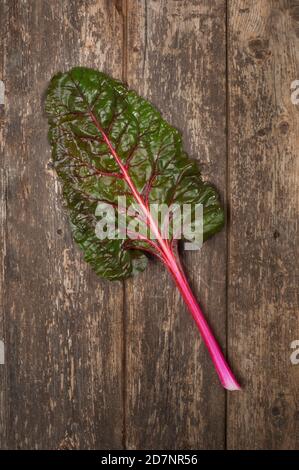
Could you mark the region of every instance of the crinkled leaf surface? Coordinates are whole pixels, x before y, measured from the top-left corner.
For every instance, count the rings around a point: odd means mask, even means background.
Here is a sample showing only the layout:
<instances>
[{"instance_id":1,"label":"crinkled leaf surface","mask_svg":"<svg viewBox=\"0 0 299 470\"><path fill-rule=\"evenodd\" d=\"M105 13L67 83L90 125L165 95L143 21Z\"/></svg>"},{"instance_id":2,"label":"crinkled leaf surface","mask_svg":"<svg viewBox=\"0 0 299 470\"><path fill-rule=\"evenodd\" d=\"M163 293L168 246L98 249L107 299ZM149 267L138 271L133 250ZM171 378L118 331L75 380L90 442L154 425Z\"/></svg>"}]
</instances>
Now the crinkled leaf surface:
<instances>
[{"instance_id":1,"label":"crinkled leaf surface","mask_svg":"<svg viewBox=\"0 0 299 470\"><path fill-rule=\"evenodd\" d=\"M112 146L127 171L130 178L145 204L158 203L172 204L203 203L203 232L204 240L221 229L223 222L223 213L216 190L207 183L202 181L197 163L188 157L182 146L181 134L166 122L151 104L121 83L98 71L86 68L78 67L64 73L60 73L53 77L47 92L46 107L49 123L49 135L55 167L62 183L64 196L69 212L75 240L83 250L85 258L99 275L111 279L122 279L144 269L148 260L144 252L153 250L152 246L145 241L135 240L99 240L94 232L97 219L95 215L97 204L101 201L116 205L118 196L126 197L127 207L134 202L134 196L111 150ZM102 137L104 132L111 145Z\"/></svg>"}]
</instances>

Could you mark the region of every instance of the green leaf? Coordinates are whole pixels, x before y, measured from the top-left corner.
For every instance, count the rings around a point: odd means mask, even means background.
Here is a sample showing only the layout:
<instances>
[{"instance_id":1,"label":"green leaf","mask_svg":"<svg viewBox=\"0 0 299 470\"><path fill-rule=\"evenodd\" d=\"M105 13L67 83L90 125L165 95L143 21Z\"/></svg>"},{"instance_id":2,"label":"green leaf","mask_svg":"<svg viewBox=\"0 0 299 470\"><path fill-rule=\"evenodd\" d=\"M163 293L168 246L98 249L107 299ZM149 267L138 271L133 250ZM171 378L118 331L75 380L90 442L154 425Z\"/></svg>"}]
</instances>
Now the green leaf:
<instances>
[{"instance_id":1,"label":"green leaf","mask_svg":"<svg viewBox=\"0 0 299 470\"><path fill-rule=\"evenodd\" d=\"M69 212L75 240L83 250L86 261L90 263L98 275L111 279L122 279L145 269L147 262L145 251L159 256L157 249L145 239L141 240L100 240L94 231L97 223L96 209L99 202L111 203L115 207L119 196L123 196L127 207L136 202L136 195L132 189L132 184L145 206L153 203L178 204L180 208L185 204L203 203L203 233L204 241L222 228L224 220L224 216L216 190L209 184L202 181L197 163L188 157L182 146L182 138L180 132L168 124L151 104L121 83L98 71L86 68L77 67L66 73L60 73L53 77L49 86L46 99L46 111L49 122L49 135L55 167L63 187L63 193ZM127 225L133 217L128 215L126 221ZM159 224L159 231L165 221L161 220ZM126 177L123 168L128 172Z\"/></svg>"}]
</instances>

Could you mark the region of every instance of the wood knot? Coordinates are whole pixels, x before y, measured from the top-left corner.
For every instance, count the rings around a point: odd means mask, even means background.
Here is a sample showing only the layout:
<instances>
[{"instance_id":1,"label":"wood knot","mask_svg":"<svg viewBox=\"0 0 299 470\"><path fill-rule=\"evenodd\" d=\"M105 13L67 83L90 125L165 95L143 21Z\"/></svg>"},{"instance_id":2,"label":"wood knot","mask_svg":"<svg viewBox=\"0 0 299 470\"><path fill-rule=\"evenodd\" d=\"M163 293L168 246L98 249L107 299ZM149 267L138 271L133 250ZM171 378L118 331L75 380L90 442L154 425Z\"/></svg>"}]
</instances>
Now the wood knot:
<instances>
[{"instance_id":1,"label":"wood knot","mask_svg":"<svg viewBox=\"0 0 299 470\"><path fill-rule=\"evenodd\" d=\"M278 128L281 134L286 135L288 133L289 129L289 123L287 121L283 121L278 124Z\"/></svg>"},{"instance_id":2,"label":"wood knot","mask_svg":"<svg viewBox=\"0 0 299 470\"><path fill-rule=\"evenodd\" d=\"M274 406L271 411L272 411L272 415L275 416L279 416L280 412L279 408L276 406Z\"/></svg>"},{"instance_id":3,"label":"wood knot","mask_svg":"<svg viewBox=\"0 0 299 470\"><path fill-rule=\"evenodd\" d=\"M280 234L276 229L273 234L274 239L278 239L280 236Z\"/></svg>"},{"instance_id":4,"label":"wood knot","mask_svg":"<svg viewBox=\"0 0 299 470\"><path fill-rule=\"evenodd\" d=\"M249 41L249 44L248 44L250 52L253 57L258 60L264 60L271 55L271 53L269 49L269 39L257 38Z\"/></svg>"},{"instance_id":5,"label":"wood knot","mask_svg":"<svg viewBox=\"0 0 299 470\"><path fill-rule=\"evenodd\" d=\"M265 137L265 136L271 132L271 127L266 127L264 128L260 128L256 133L257 136L261 138Z\"/></svg>"}]
</instances>

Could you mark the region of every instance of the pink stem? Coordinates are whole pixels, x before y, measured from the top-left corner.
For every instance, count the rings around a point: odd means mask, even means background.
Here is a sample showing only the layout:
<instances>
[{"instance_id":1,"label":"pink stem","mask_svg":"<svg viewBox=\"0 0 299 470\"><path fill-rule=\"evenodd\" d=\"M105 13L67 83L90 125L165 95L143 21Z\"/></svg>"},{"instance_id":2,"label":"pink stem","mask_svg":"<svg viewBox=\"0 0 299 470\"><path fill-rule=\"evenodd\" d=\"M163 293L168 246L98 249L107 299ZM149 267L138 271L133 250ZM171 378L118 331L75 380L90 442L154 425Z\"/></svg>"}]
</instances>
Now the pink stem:
<instances>
[{"instance_id":1,"label":"pink stem","mask_svg":"<svg viewBox=\"0 0 299 470\"><path fill-rule=\"evenodd\" d=\"M170 253L169 253L165 262L167 268L173 277L176 284L180 292L196 323L205 344L209 352L222 385L228 390L240 390L241 388L233 374L216 340L204 316L202 311L193 294L186 278L182 270L179 266L172 252L172 259L169 257Z\"/></svg>"}]
</instances>

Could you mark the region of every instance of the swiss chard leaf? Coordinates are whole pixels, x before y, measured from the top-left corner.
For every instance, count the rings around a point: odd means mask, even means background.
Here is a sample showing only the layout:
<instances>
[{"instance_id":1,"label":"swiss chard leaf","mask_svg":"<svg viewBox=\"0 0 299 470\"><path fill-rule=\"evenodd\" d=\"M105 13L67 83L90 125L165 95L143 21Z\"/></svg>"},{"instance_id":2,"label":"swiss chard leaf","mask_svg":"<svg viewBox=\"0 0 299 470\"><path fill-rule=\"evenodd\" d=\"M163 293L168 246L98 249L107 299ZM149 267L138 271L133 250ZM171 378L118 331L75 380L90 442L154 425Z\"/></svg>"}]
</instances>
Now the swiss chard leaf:
<instances>
[{"instance_id":1,"label":"swiss chard leaf","mask_svg":"<svg viewBox=\"0 0 299 470\"><path fill-rule=\"evenodd\" d=\"M50 125L49 135L54 163L63 186L63 192L70 214L75 239L84 252L85 258L99 275L111 279L125 278L145 268L147 261L144 251L155 252L154 248L146 242L139 240L100 240L95 233L95 210L100 201L117 205L117 197L121 195L126 198L127 207L134 202L134 197L117 163L98 128L102 129L116 151L141 197L149 204L203 204L203 236L204 240L221 229L224 219L223 213L216 190L209 184L202 180L197 163L183 151L181 133L168 124L151 104L118 81L113 79L101 72L86 68L78 67L66 73L59 73L52 80L48 89L46 101L46 110ZM159 220L160 228L164 220Z\"/></svg>"},{"instance_id":2,"label":"swiss chard leaf","mask_svg":"<svg viewBox=\"0 0 299 470\"><path fill-rule=\"evenodd\" d=\"M151 253L161 260L172 276L203 337L223 386L232 391L240 388L223 355L190 288L179 261L176 246L175 229L169 221L166 225L170 230L170 236L164 238L166 216L155 219L149 209L153 204L176 205L180 210L184 205L195 206L201 204L203 208L203 240L222 229L224 217L217 193L210 184L203 182L197 163L188 157L182 146L181 134L166 122L152 105L121 83L100 72L88 68L77 67L65 73L59 73L52 79L47 92L46 107L49 123L49 135L54 163L62 184L64 196L69 212L75 240L83 250L85 258L99 275L111 279L122 279L145 269L147 261L146 253ZM137 218L141 228L136 238L127 237L123 239L99 238L96 232L97 222L97 210L100 204L108 204L121 214L124 208L133 205L133 214L125 210L125 226L129 228L134 215L134 207L142 208ZM178 221L181 226L185 224L184 211L173 212L173 222ZM185 239L192 239L188 231ZM119 196L123 201L119 207ZM148 233L154 234L154 240Z\"/></svg>"}]
</instances>

